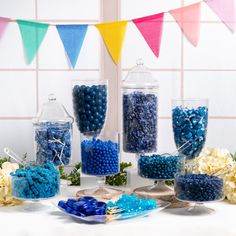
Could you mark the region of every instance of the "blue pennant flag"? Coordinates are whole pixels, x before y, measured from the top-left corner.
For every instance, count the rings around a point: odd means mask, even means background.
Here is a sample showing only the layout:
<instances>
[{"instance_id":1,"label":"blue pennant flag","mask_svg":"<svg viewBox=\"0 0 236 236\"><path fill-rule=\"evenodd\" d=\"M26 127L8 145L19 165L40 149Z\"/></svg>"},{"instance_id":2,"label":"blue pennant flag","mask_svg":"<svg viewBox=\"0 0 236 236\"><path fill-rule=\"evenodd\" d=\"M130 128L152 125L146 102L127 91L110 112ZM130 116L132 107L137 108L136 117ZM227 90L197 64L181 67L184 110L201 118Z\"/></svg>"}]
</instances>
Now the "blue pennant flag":
<instances>
[{"instance_id":1,"label":"blue pennant flag","mask_svg":"<svg viewBox=\"0 0 236 236\"><path fill-rule=\"evenodd\" d=\"M69 58L70 62L73 67L74 68L76 64L82 45L87 31L88 25L57 25L57 30L59 34L63 44L66 52Z\"/></svg>"}]
</instances>

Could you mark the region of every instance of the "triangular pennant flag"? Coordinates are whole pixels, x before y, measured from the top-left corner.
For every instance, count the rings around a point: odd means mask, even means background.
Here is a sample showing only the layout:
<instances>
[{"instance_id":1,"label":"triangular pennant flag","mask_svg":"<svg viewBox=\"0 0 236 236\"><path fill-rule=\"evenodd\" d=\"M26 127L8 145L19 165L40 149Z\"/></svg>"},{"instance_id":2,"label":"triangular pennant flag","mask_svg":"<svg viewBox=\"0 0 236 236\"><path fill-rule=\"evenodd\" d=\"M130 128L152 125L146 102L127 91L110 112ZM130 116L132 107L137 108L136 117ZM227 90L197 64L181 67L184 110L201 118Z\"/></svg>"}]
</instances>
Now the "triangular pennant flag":
<instances>
[{"instance_id":1,"label":"triangular pennant flag","mask_svg":"<svg viewBox=\"0 0 236 236\"><path fill-rule=\"evenodd\" d=\"M123 44L126 32L127 25L128 21L124 21L112 22L99 24L95 25L99 31L102 37L111 56L116 64L118 64L121 54Z\"/></svg>"},{"instance_id":2,"label":"triangular pennant flag","mask_svg":"<svg viewBox=\"0 0 236 236\"><path fill-rule=\"evenodd\" d=\"M169 11L169 13L173 16L180 27L181 27L182 31L189 41L195 46L197 46L199 40L200 28L200 23L201 7L200 3L196 3L198 4L193 4L188 6L176 9Z\"/></svg>"},{"instance_id":3,"label":"triangular pennant flag","mask_svg":"<svg viewBox=\"0 0 236 236\"><path fill-rule=\"evenodd\" d=\"M0 17L0 40L4 32L6 27L11 20L7 18Z\"/></svg>"},{"instance_id":4,"label":"triangular pennant flag","mask_svg":"<svg viewBox=\"0 0 236 236\"><path fill-rule=\"evenodd\" d=\"M18 25L21 33L23 43L26 55L27 61L30 64L33 60L45 36L47 32L49 25L40 23L25 21L21 20L17 20Z\"/></svg>"},{"instance_id":5,"label":"triangular pennant flag","mask_svg":"<svg viewBox=\"0 0 236 236\"><path fill-rule=\"evenodd\" d=\"M235 22L236 18L235 13L235 1L233 0L205 0L206 3L218 16L233 33L235 30Z\"/></svg>"},{"instance_id":6,"label":"triangular pennant flag","mask_svg":"<svg viewBox=\"0 0 236 236\"><path fill-rule=\"evenodd\" d=\"M58 25L56 26L60 37L64 46L64 48L67 54L71 64L73 68L75 67L81 48L87 31L88 25Z\"/></svg>"},{"instance_id":7,"label":"triangular pennant flag","mask_svg":"<svg viewBox=\"0 0 236 236\"><path fill-rule=\"evenodd\" d=\"M133 21L133 22L139 30L140 32L155 55L157 57L159 56L161 41L162 36L163 26L164 13L160 13L158 14L131 20Z\"/></svg>"}]
</instances>

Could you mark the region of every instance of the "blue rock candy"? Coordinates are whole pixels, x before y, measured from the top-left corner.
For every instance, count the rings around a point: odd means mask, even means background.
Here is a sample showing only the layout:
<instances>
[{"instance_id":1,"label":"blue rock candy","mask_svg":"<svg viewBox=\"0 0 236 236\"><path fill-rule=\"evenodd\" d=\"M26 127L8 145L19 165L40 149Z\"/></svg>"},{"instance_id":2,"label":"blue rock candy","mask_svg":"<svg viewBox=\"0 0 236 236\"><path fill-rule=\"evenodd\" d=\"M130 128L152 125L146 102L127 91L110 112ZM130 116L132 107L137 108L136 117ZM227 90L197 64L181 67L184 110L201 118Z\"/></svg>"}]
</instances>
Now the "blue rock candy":
<instances>
[{"instance_id":1,"label":"blue rock candy","mask_svg":"<svg viewBox=\"0 0 236 236\"><path fill-rule=\"evenodd\" d=\"M176 106L172 111L172 126L173 124L174 137L177 148L181 147L183 145L187 142L190 142L179 152L185 155L187 159L193 159L199 155L205 143L207 130L208 118L208 108L204 106L200 106L197 108L187 108L180 106Z\"/></svg>"},{"instance_id":2,"label":"blue rock candy","mask_svg":"<svg viewBox=\"0 0 236 236\"><path fill-rule=\"evenodd\" d=\"M157 179L163 179L167 180L170 179L174 179L175 174L183 169L184 163L184 159L182 156L178 156L164 155L152 154L154 155L141 155L138 161L138 172L140 176L147 178L159 180Z\"/></svg>"},{"instance_id":3,"label":"blue rock candy","mask_svg":"<svg viewBox=\"0 0 236 236\"><path fill-rule=\"evenodd\" d=\"M107 85L99 85L87 86L83 85L81 86L77 85L74 86L72 95L73 97L73 102L74 114L76 118L76 122L79 129L81 133L89 134L90 133L95 134L100 133L104 125L106 115L107 107Z\"/></svg>"},{"instance_id":4,"label":"blue rock candy","mask_svg":"<svg viewBox=\"0 0 236 236\"><path fill-rule=\"evenodd\" d=\"M221 199L224 195L223 188L223 180L220 178L215 176L211 176L206 174L191 174L187 175L181 175L176 177L175 180L175 189L176 197L179 199L187 201L193 201L200 202L209 201L213 201Z\"/></svg>"},{"instance_id":5,"label":"blue rock candy","mask_svg":"<svg viewBox=\"0 0 236 236\"><path fill-rule=\"evenodd\" d=\"M60 182L59 172L57 171L51 163L47 163L43 166L33 166L35 167L30 166L25 169L20 169L16 170L16 172L12 174L12 195L17 198L28 199L41 199L53 197L59 192Z\"/></svg>"},{"instance_id":6,"label":"blue rock candy","mask_svg":"<svg viewBox=\"0 0 236 236\"><path fill-rule=\"evenodd\" d=\"M152 152L156 151L157 147L157 121L158 115L157 106L158 100L156 96L152 94L145 94L142 92L131 92L133 93L123 95L123 128L124 132L123 137L123 148L125 152L137 153Z\"/></svg>"},{"instance_id":7,"label":"blue rock candy","mask_svg":"<svg viewBox=\"0 0 236 236\"><path fill-rule=\"evenodd\" d=\"M110 175L115 174L119 172L119 150L118 143L117 143L110 141L101 141L103 140L93 138L92 140L86 140L82 141L81 145L82 165L82 172L86 174L99 176Z\"/></svg>"},{"instance_id":8,"label":"blue rock candy","mask_svg":"<svg viewBox=\"0 0 236 236\"><path fill-rule=\"evenodd\" d=\"M40 123L37 127L35 131L35 139L37 147L36 160L37 164L42 165L48 162L52 163L56 166L61 165L68 165L70 161L71 157L71 124L68 122L64 123L48 122L43 122L45 123Z\"/></svg>"}]
</instances>

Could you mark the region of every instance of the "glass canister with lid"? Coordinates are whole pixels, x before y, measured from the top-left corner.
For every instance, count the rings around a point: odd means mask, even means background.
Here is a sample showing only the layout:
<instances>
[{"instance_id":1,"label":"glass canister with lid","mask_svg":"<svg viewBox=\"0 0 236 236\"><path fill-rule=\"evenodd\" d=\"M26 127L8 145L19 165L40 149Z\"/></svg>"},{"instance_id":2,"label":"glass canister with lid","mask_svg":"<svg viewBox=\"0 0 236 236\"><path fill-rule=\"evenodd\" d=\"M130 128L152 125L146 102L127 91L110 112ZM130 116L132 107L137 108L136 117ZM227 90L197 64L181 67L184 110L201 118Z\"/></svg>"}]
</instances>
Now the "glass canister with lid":
<instances>
[{"instance_id":1,"label":"glass canister with lid","mask_svg":"<svg viewBox=\"0 0 236 236\"><path fill-rule=\"evenodd\" d=\"M155 152L157 149L157 141L158 129L157 125L158 119L158 80L154 78L148 69L144 64L142 59L138 59L135 67L131 70L123 81L122 85L123 107L123 151L131 153L146 153Z\"/></svg>"},{"instance_id":2,"label":"glass canister with lid","mask_svg":"<svg viewBox=\"0 0 236 236\"><path fill-rule=\"evenodd\" d=\"M47 162L53 163L55 166L64 165L68 165L71 159L71 154L72 146L71 148L72 136L72 128L73 118L69 114L63 105L56 101L56 98L54 94L50 94L48 97L48 102L44 103L40 111L37 116L33 119L34 131L35 146L36 158L36 164L43 165Z\"/></svg>"}]
</instances>

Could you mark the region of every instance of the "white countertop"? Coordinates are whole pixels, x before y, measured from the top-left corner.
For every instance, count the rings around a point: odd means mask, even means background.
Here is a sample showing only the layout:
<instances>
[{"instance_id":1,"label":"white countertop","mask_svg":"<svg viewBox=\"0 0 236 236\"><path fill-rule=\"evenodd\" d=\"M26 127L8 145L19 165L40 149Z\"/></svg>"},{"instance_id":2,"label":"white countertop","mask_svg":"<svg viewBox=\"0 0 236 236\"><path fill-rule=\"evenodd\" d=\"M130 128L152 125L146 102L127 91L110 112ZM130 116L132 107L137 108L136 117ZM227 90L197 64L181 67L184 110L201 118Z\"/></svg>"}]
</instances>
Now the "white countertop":
<instances>
[{"instance_id":1,"label":"white countertop","mask_svg":"<svg viewBox=\"0 0 236 236\"><path fill-rule=\"evenodd\" d=\"M32 211L24 209L27 204L21 206L0 208L0 235L9 236L66 236L64 235L73 236L99 236L130 235L134 236L147 234L161 236L214 236L236 236L236 205L233 205L225 201L207 204L205 205L216 210L213 214L202 216L186 216L174 214L174 210L165 210L154 214L150 216L123 221L114 221L107 224L86 224L79 222L59 211L54 205L60 198L56 199L43 201L41 210Z\"/></svg>"}]
</instances>

